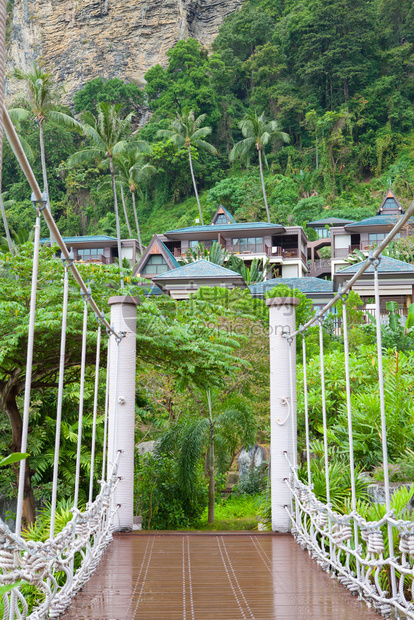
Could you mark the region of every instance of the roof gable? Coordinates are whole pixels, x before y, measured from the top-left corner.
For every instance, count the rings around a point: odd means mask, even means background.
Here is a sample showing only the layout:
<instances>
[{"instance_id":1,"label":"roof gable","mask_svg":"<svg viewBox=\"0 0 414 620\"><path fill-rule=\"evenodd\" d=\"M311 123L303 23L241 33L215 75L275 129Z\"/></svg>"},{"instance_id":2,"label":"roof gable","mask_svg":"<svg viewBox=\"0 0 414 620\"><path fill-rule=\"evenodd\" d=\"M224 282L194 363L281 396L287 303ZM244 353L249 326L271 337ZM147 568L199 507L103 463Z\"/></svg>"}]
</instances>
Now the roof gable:
<instances>
[{"instance_id":1,"label":"roof gable","mask_svg":"<svg viewBox=\"0 0 414 620\"><path fill-rule=\"evenodd\" d=\"M390 188L386 193L380 206L377 212L378 215L397 214L402 214L405 212L401 204Z\"/></svg>"},{"instance_id":2,"label":"roof gable","mask_svg":"<svg viewBox=\"0 0 414 620\"><path fill-rule=\"evenodd\" d=\"M232 214L222 205L220 205L213 217L210 225L215 225L217 220L221 214L222 217L224 215L226 219L226 224L231 224L236 223L236 221Z\"/></svg>"},{"instance_id":3,"label":"roof gable","mask_svg":"<svg viewBox=\"0 0 414 620\"><path fill-rule=\"evenodd\" d=\"M175 269L179 267L179 264L170 251L165 245L159 238L156 234L154 234L146 250L139 261L134 270L133 276L141 273L148 261L150 256L157 255L162 255L170 269Z\"/></svg>"},{"instance_id":4,"label":"roof gable","mask_svg":"<svg viewBox=\"0 0 414 620\"><path fill-rule=\"evenodd\" d=\"M187 264L178 268L159 275L154 278L154 280L162 280L166 279L170 280L175 279L179 280L186 279L191 280L209 278L215 279L230 278L232 279L237 278L243 280L242 276L238 273L206 260L199 260Z\"/></svg>"}]
</instances>

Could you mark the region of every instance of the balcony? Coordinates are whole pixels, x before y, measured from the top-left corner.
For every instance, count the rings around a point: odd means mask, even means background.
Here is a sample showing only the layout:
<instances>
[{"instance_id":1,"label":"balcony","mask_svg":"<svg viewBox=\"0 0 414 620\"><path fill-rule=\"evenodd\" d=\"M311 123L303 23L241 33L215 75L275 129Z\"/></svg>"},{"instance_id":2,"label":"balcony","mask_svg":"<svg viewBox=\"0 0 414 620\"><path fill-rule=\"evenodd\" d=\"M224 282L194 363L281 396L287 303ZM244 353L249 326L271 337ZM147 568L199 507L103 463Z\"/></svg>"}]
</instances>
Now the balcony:
<instances>
[{"instance_id":1,"label":"balcony","mask_svg":"<svg viewBox=\"0 0 414 620\"><path fill-rule=\"evenodd\" d=\"M316 260L312 263L312 261L308 261L307 265L310 272L310 275L314 277L318 277L324 274L331 273L331 258L324 258Z\"/></svg>"}]
</instances>

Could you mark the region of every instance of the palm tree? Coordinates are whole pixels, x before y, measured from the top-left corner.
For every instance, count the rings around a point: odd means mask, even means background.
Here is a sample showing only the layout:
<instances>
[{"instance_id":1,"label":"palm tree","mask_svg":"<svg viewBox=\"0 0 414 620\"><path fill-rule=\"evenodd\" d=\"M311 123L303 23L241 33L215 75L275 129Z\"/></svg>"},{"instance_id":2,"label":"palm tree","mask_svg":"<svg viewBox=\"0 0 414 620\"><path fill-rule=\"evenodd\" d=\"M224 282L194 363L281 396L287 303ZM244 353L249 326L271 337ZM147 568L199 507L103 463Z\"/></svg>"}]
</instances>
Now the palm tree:
<instances>
[{"instance_id":1,"label":"palm tree","mask_svg":"<svg viewBox=\"0 0 414 620\"><path fill-rule=\"evenodd\" d=\"M207 476L209 481L208 523L214 523L215 485L215 472L224 473L228 470L235 452L240 445L249 446L254 443L256 427L255 417L246 398L236 395L227 397L223 400L217 397L212 400L210 390L206 390L207 403L201 402L202 418L185 420L181 416L179 421L166 432L160 440L158 450L169 453L178 460L178 471L179 481L184 493L191 495L197 474L197 469L201 460L206 463Z\"/></svg>"},{"instance_id":2,"label":"palm tree","mask_svg":"<svg viewBox=\"0 0 414 620\"><path fill-rule=\"evenodd\" d=\"M143 253L143 247L141 239L140 229L136 207L136 190L141 188L139 186L158 171L153 165L146 163L142 151L132 146L128 145L120 154L116 156L116 163L121 183L130 189L137 235L141 254ZM148 144L149 153L151 148Z\"/></svg>"},{"instance_id":3,"label":"palm tree","mask_svg":"<svg viewBox=\"0 0 414 620\"><path fill-rule=\"evenodd\" d=\"M193 146L200 150L204 150L212 154L217 152L214 146L204 140L207 136L211 134L211 127L201 127L206 117L205 113L196 118L192 109L190 112L185 112L181 115L177 115L175 119L171 122L171 128L168 130L161 130L157 133L157 137L163 137L171 139L178 149L185 147L188 153L191 173L195 194L198 206L201 224L204 225L200 202L195 179L192 161L191 146Z\"/></svg>"},{"instance_id":4,"label":"palm tree","mask_svg":"<svg viewBox=\"0 0 414 620\"><path fill-rule=\"evenodd\" d=\"M270 223L270 215L267 200L263 172L263 160L268 169L267 157L266 159L265 148L269 143L272 138L287 143L290 141L288 134L279 130L278 123L274 120L266 122L264 112L259 115L254 111L250 110L239 123L238 125L242 132L244 139L234 145L229 156L231 162L238 158L249 163L251 154L256 150L258 155L262 187L268 222Z\"/></svg>"},{"instance_id":5,"label":"palm tree","mask_svg":"<svg viewBox=\"0 0 414 620\"><path fill-rule=\"evenodd\" d=\"M9 253L13 253L14 248L10 233L10 230L8 224L5 210L6 208L15 204L15 201L11 199L9 200L4 200L8 192L4 192L0 194L0 208L2 216L3 223L5 230L5 235L6 235L5 239Z\"/></svg>"},{"instance_id":6,"label":"palm tree","mask_svg":"<svg viewBox=\"0 0 414 620\"><path fill-rule=\"evenodd\" d=\"M134 113L130 113L125 119L121 115L122 104L112 105L106 102L102 102L97 105L97 115L95 116L90 112L86 112L81 115L83 133L91 140L92 145L72 155L68 161L69 165L78 165L98 160L104 164L108 163L110 171L114 201L116 224L119 270L122 275L122 261L120 227L114 160L114 156L125 150L130 131L131 121ZM150 146L144 141L134 141L134 147L142 152L150 152ZM121 288L125 285L121 276Z\"/></svg>"},{"instance_id":7,"label":"palm tree","mask_svg":"<svg viewBox=\"0 0 414 620\"><path fill-rule=\"evenodd\" d=\"M229 257L230 253L224 248L223 248L219 242L214 241L210 248L205 247L204 243L200 242L196 247L189 248L183 256L179 259L179 263L186 264L200 260L206 260L221 266L224 266Z\"/></svg>"},{"instance_id":8,"label":"palm tree","mask_svg":"<svg viewBox=\"0 0 414 620\"><path fill-rule=\"evenodd\" d=\"M51 120L64 127L71 130L80 130L80 124L73 118L61 112L56 110L59 94L58 90L54 82L53 74L49 72L45 72L34 63L33 72L27 73L19 69L14 69L14 77L24 83L27 95L26 99L29 105L30 110L18 109L20 116L20 120L33 115L39 127L41 161L44 190L48 197L48 206L50 209L50 204L47 175L43 129L45 120ZM51 234L51 244L54 241Z\"/></svg>"}]
</instances>

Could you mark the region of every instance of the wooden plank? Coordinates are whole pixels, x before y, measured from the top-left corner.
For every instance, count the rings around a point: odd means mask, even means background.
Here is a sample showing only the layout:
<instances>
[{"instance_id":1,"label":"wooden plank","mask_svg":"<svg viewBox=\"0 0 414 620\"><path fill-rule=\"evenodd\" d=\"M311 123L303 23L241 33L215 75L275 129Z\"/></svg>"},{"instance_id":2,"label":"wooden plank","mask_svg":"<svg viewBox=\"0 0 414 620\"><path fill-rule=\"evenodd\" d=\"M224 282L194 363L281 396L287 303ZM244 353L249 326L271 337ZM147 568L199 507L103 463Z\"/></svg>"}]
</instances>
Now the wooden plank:
<instances>
[{"instance_id":1,"label":"wooden plank","mask_svg":"<svg viewBox=\"0 0 414 620\"><path fill-rule=\"evenodd\" d=\"M151 532L115 536L98 569L75 599L63 618L67 620L299 620L374 620L379 617L327 575L297 544L291 536L251 533L196 534Z\"/></svg>"}]
</instances>

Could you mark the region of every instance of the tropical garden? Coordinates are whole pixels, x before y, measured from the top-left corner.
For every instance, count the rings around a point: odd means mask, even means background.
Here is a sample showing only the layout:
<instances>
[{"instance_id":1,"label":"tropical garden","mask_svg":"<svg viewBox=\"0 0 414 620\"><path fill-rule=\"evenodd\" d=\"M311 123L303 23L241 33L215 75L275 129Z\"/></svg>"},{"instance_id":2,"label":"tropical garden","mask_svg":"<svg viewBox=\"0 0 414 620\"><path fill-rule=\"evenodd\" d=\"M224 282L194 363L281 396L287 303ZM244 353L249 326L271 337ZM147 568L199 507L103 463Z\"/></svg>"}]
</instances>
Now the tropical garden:
<instances>
[{"instance_id":1,"label":"tropical garden","mask_svg":"<svg viewBox=\"0 0 414 620\"><path fill-rule=\"evenodd\" d=\"M210 51L193 39L179 41L168 53L168 64L148 70L145 86L97 78L85 84L67 107L54 76L40 65L27 74L17 68L11 78L21 85L21 94L10 105L10 113L38 179L42 179L54 216L63 235L107 234L118 238L136 237L142 249L156 231L208 222L221 203L240 221L265 221L304 225L327 214L355 219L374 214L384 190L391 185L403 204L408 204L414 193L413 140L413 1L350 0L346 12L340 0L249 0L224 22ZM267 307L245 291L201 290L187 301L146 297L141 286L122 265L83 265L79 267L101 306L122 286L124 294L139 295L136 442L156 440L156 451L143 457L137 453L136 506L146 528L212 527L215 520L233 521L239 527L257 527L257 514L264 520L270 503L265 471L252 473L235 487L230 500L220 500L241 448L269 442L269 381ZM8 144L4 144L2 184L2 222L0 356L0 442L2 455L20 451L32 244L30 237L34 216L28 186ZM35 501L50 496L53 457L62 267L50 248L43 248L28 463L26 524L32 524L32 536L42 538L47 528L47 505L34 526ZM381 480L382 473L376 369L374 324L362 325L359 298L351 295L348 301L357 459L360 469L359 500L366 501L368 480ZM391 320L383 329L390 456L395 481L414 479L413 383L414 337L412 328ZM345 467L348 458L342 344L328 318L325 323L329 436L334 509L346 510L350 482ZM60 485L62 521L73 491L73 456L76 450L82 301L74 286L70 293L70 317ZM324 486L321 452L320 384L317 335L310 330L308 337L308 382L315 491L323 500ZM16 492L15 465L0 470L0 494L11 498ZM96 335L91 329L85 404L90 406L93 396L93 345ZM412 242L401 240L392 248L395 256L414 263ZM82 468L81 500L86 501L90 466L85 442ZM308 299L295 290L300 301L298 322L305 322L311 311ZM266 269L258 263L242 276L251 281ZM217 254L199 247L183 260ZM304 427L299 425L299 457L304 450ZM236 259L217 255L215 261L234 260L233 268L243 269ZM303 421L303 398L299 389L298 416ZM85 434L91 433L91 415L85 415ZM141 126L142 110L149 111L150 121ZM269 295L283 295L287 291L276 287ZM43 221L42 236L50 236Z\"/></svg>"}]
</instances>

